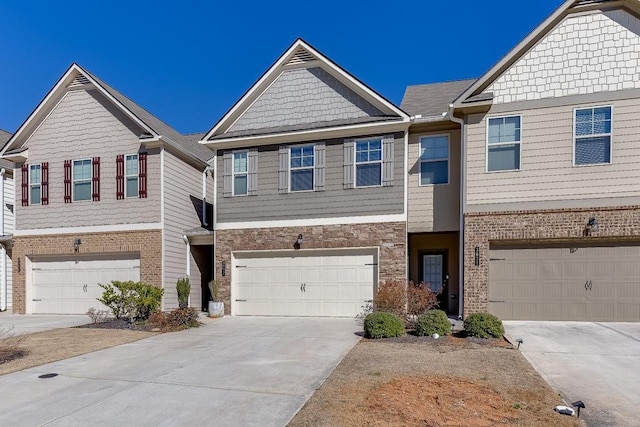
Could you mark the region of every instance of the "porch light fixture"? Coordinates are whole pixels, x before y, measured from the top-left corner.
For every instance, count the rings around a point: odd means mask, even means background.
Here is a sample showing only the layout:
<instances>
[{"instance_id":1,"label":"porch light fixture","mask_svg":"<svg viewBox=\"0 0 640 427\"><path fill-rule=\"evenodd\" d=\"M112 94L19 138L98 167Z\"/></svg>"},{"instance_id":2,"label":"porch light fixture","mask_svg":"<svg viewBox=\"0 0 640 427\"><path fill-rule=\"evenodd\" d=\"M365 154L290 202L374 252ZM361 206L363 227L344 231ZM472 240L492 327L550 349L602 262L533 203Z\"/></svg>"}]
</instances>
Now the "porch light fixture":
<instances>
[{"instance_id":1,"label":"porch light fixture","mask_svg":"<svg viewBox=\"0 0 640 427\"><path fill-rule=\"evenodd\" d=\"M590 217L586 225L584 230L584 234L586 237L591 236L592 232L597 232L599 228L599 224L596 218L594 217Z\"/></svg>"},{"instance_id":2,"label":"porch light fixture","mask_svg":"<svg viewBox=\"0 0 640 427\"><path fill-rule=\"evenodd\" d=\"M226 261L222 261L221 266L221 275L224 276L226 275Z\"/></svg>"},{"instance_id":3,"label":"porch light fixture","mask_svg":"<svg viewBox=\"0 0 640 427\"><path fill-rule=\"evenodd\" d=\"M81 239L75 239L74 244L74 252L79 252L79 248L82 242L81 243Z\"/></svg>"},{"instance_id":4,"label":"porch light fixture","mask_svg":"<svg viewBox=\"0 0 640 427\"><path fill-rule=\"evenodd\" d=\"M297 238L294 244L294 249L298 250L299 248L300 250L301 245L303 242L303 236L302 234L298 234Z\"/></svg>"}]
</instances>

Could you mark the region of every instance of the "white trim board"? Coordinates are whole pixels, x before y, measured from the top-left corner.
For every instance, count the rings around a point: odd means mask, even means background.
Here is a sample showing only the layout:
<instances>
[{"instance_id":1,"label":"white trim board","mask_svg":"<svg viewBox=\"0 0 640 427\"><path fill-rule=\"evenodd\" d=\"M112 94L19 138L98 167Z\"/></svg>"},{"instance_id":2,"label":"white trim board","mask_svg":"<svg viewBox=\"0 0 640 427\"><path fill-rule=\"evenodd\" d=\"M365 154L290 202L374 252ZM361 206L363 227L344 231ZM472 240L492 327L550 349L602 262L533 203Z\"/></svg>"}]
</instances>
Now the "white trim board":
<instances>
[{"instance_id":1,"label":"white trim board","mask_svg":"<svg viewBox=\"0 0 640 427\"><path fill-rule=\"evenodd\" d=\"M407 217L406 213L401 214L387 215L363 216L326 218L297 219L289 220L258 221L217 223L216 230L223 230L246 229L269 228L280 228L327 225L339 225L362 224L380 223L389 222L407 222Z\"/></svg>"},{"instance_id":2,"label":"white trim board","mask_svg":"<svg viewBox=\"0 0 640 427\"><path fill-rule=\"evenodd\" d=\"M137 224L121 224L97 226L68 227L58 228L31 229L17 230L13 231L13 236L36 236L49 235L68 234L91 233L121 232L128 231L136 231L159 230L163 229L162 223L139 223Z\"/></svg>"}]
</instances>

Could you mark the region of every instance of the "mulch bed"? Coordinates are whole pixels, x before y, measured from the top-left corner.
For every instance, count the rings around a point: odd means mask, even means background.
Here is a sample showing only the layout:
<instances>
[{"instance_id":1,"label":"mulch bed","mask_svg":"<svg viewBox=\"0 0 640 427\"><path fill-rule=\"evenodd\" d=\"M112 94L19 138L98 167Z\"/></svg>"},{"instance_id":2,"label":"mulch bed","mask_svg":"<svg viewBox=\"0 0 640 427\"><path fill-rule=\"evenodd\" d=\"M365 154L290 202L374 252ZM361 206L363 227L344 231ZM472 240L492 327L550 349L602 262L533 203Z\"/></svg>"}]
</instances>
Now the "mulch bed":
<instances>
[{"instance_id":1,"label":"mulch bed","mask_svg":"<svg viewBox=\"0 0 640 427\"><path fill-rule=\"evenodd\" d=\"M108 329L119 329L140 331L153 332L158 332L151 325L144 323L131 323L124 319L112 319L100 322L90 323L85 325L77 326L76 328Z\"/></svg>"},{"instance_id":2,"label":"mulch bed","mask_svg":"<svg viewBox=\"0 0 640 427\"><path fill-rule=\"evenodd\" d=\"M28 351L21 349L0 349L0 365L14 360L19 359L27 355Z\"/></svg>"}]
</instances>

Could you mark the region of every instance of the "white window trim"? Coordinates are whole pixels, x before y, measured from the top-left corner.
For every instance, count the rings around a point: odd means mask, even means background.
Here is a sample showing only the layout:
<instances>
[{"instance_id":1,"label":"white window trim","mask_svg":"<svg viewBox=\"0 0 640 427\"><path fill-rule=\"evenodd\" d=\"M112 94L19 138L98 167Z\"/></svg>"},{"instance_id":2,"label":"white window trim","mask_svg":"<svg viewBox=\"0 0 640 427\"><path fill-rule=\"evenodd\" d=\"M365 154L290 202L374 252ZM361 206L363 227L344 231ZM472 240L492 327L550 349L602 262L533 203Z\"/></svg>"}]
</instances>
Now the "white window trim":
<instances>
[{"instance_id":1,"label":"white window trim","mask_svg":"<svg viewBox=\"0 0 640 427\"><path fill-rule=\"evenodd\" d=\"M500 173L517 172L522 171L522 150L524 130L524 125L523 116L520 114L492 116L486 118L485 141L485 173ZM516 142L506 142L489 144L489 123L490 119L501 119L510 118L513 117L519 117L520 121L520 140ZM519 168L506 170L492 171L488 170L489 156L489 145L493 147L507 145L513 145L516 144L520 144L519 155Z\"/></svg>"},{"instance_id":2,"label":"white window trim","mask_svg":"<svg viewBox=\"0 0 640 427\"><path fill-rule=\"evenodd\" d=\"M133 154L125 154L125 198L138 198L139 196L139 155L140 154L137 153ZM127 173L126 166L127 158L131 156L135 156L136 160L138 164L138 173L134 175L128 175ZM128 178L131 177L135 177L137 180L138 186L137 184L137 189L135 195L128 195L127 192L128 185L127 187Z\"/></svg>"},{"instance_id":3,"label":"white window trim","mask_svg":"<svg viewBox=\"0 0 640 427\"><path fill-rule=\"evenodd\" d=\"M249 192L248 187L249 161L248 150L237 150L232 152L232 196L237 197L248 196ZM242 175L246 176L247 182L247 192L243 194L236 194L235 187L235 177ZM246 172L235 172L235 155L243 153L246 155Z\"/></svg>"},{"instance_id":4,"label":"white window trim","mask_svg":"<svg viewBox=\"0 0 640 427\"><path fill-rule=\"evenodd\" d=\"M71 178L72 192L72 202L88 202L92 201L93 187L93 175L92 173L88 180L91 188L90 193L90 197L85 200L75 200L75 184L78 182L86 182L87 180L76 181L74 177L75 163L80 162L88 161L90 165L91 171L93 172L93 164L91 158L86 158L84 159L74 159L72 162Z\"/></svg>"},{"instance_id":5,"label":"white window trim","mask_svg":"<svg viewBox=\"0 0 640 427\"><path fill-rule=\"evenodd\" d=\"M29 167L29 173L28 177L29 185L29 192L28 197L29 205L33 205L34 203L32 200L32 188L36 186L40 186L40 202L35 205L41 204L40 205L42 204L42 166L41 162L36 164L30 164ZM35 166L38 166L40 170L40 182L36 184L32 183L32 181L31 168Z\"/></svg>"},{"instance_id":6,"label":"white window trim","mask_svg":"<svg viewBox=\"0 0 640 427\"><path fill-rule=\"evenodd\" d=\"M613 105L594 105L590 106L576 107L573 110L573 136L572 159L572 166L580 168L582 167L607 166L613 164L613 141L614 119L614 109ZM597 109L595 108L610 108L611 112L611 132L607 134L597 134L579 137L582 138L587 138L609 136L610 142L609 162L586 164L576 164L576 140L578 139L576 135L576 126L577 122L576 117L577 110Z\"/></svg>"},{"instance_id":7,"label":"white window trim","mask_svg":"<svg viewBox=\"0 0 640 427\"><path fill-rule=\"evenodd\" d=\"M449 185L451 180L451 175L450 171L451 165L451 137L449 133L443 133L441 134L428 134L419 136L418 151L419 156L418 157L420 169L418 176L418 183L420 187L430 187L438 185ZM420 153L421 153L422 138L432 138L443 137L443 136L447 137L448 145L448 149L447 158L445 159L442 158L438 159L422 160ZM447 183L427 184L422 184L422 163L439 162L444 160L448 161L447 162Z\"/></svg>"},{"instance_id":8,"label":"white window trim","mask_svg":"<svg viewBox=\"0 0 640 427\"><path fill-rule=\"evenodd\" d=\"M380 137L362 138L363 139L354 140L353 153L353 165L354 163L353 172L353 188L375 188L383 186L383 178L384 156L384 145L383 138L381 135ZM357 169L358 165L377 164L378 162L380 165L380 184L376 185L362 186L357 186ZM358 142L368 142L378 139L380 140L381 150L381 159L377 161L357 162L357 146Z\"/></svg>"},{"instance_id":9,"label":"white window trim","mask_svg":"<svg viewBox=\"0 0 640 427\"><path fill-rule=\"evenodd\" d=\"M316 144L303 144L301 145L290 146L288 149L288 180L289 187L288 190L289 193L296 193L315 192L316 184L315 176L316 164ZM303 148L306 147L313 147L313 167L301 167L291 168L291 150L295 148ZM292 170L304 170L306 169L312 169L313 173L313 188L309 190L292 190L292 176L291 174Z\"/></svg>"}]
</instances>

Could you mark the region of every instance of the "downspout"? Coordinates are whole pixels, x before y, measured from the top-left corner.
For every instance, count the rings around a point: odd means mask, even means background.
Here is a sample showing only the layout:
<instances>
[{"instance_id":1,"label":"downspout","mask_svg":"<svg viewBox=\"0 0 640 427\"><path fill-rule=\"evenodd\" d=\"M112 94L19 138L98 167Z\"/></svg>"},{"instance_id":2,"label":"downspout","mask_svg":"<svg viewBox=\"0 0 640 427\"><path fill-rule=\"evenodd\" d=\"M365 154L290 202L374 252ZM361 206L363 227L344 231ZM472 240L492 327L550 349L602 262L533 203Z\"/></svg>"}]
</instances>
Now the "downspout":
<instances>
[{"instance_id":1,"label":"downspout","mask_svg":"<svg viewBox=\"0 0 640 427\"><path fill-rule=\"evenodd\" d=\"M190 263L190 245L189 238L185 235L183 235L183 240L186 246L186 278L190 281L191 266ZM188 301L188 306L191 307L191 292L189 292Z\"/></svg>"},{"instance_id":2,"label":"downspout","mask_svg":"<svg viewBox=\"0 0 640 427\"><path fill-rule=\"evenodd\" d=\"M465 241L464 224L465 204L466 200L465 196L466 188L465 175L466 157L465 153L466 143L466 127L465 120L454 116L454 106L450 103L448 110L448 116L450 120L460 125L461 134L460 153L460 196L459 241L459 298L458 319L462 319L464 314L464 265Z\"/></svg>"},{"instance_id":3,"label":"downspout","mask_svg":"<svg viewBox=\"0 0 640 427\"><path fill-rule=\"evenodd\" d=\"M202 222L205 227L208 225L207 218L206 206L207 188L207 176L208 172L213 172L214 168L209 164L204 170L202 174Z\"/></svg>"},{"instance_id":4,"label":"downspout","mask_svg":"<svg viewBox=\"0 0 640 427\"><path fill-rule=\"evenodd\" d=\"M1 300L0 311L7 311L7 296L8 292L7 285L7 271L6 248L3 244L0 250L1 264L2 273L1 271L0 284L1 292L0 296ZM6 177L5 176L6 171L3 167L0 171L0 203L2 204L0 207L0 235L4 236L5 232L5 211L4 213L5 205L4 185Z\"/></svg>"}]
</instances>

